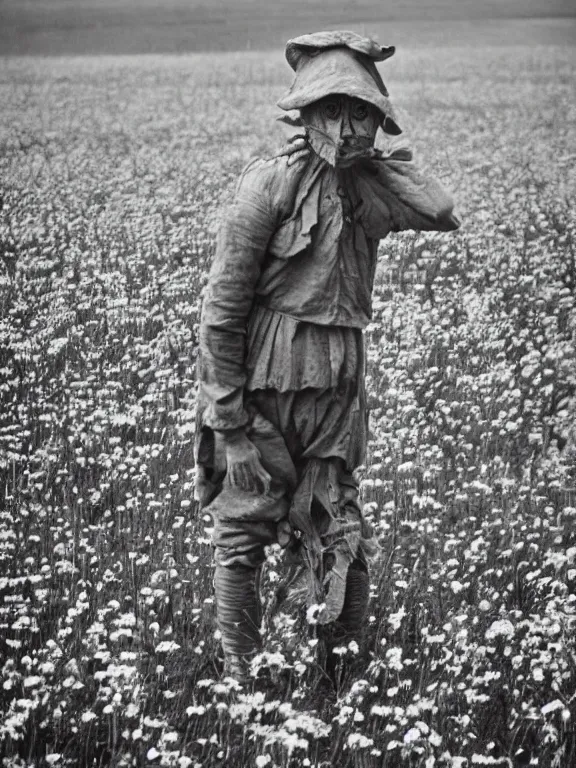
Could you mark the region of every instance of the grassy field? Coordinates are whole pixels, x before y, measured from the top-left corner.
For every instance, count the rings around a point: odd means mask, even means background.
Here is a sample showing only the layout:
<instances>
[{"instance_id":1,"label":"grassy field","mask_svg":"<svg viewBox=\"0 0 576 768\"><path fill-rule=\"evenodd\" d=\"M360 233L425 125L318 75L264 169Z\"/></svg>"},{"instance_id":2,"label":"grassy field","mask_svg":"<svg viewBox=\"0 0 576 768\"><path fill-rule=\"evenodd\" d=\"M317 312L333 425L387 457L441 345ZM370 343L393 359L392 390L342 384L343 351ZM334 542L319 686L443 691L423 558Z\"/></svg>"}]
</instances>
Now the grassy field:
<instances>
[{"instance_id":1,"label":"grassy field","mask_svg":"<svg viewBox=\"0 0 576 768\"><path fill-rule=\"evenodd\" d=\"M576 44L576 7L572 0L386 0L279 0L161 0L0 0L0 54L40 54L44 55L169 53L199 51L262 49L279 47L288 39L304 32L327 28L355 28L375 36L384 44L410 45L561 44Z\"/></svg>"},{"instance_id":2,"label":"grassy field","mask_svg":"<svg viewBox=\"0 0 576 768\"><path fill-rule=\"evenodd\" d=\"M464 228L456 234L407 234L382 241L373 322L367 330L371 419L369 461L360 473L365 506L383 548L372 570L372 599L363 646L342 648L342 673L334 691L326 687L312 628L280 611L263 626L267 651L258 662L277 683L266 694L223 680L212 598L210 521L197 514L193 498L194 359L200 297L220 217L242 166L253 153L270 153L283 142L273 106L290 80L281 52L150 57L5 58L0 60L0 499L0 740L4 766L146 766L202 767L471 768L488 765L568 768L576 763L576 513L574 423L576 412L576 264L574 59L570 47L523 47L407 49L382 67L405 132L421 163L453 189ZM283 570L279 551L272 549L263 579L266 605Z\"/></svg>"}]
</instances>

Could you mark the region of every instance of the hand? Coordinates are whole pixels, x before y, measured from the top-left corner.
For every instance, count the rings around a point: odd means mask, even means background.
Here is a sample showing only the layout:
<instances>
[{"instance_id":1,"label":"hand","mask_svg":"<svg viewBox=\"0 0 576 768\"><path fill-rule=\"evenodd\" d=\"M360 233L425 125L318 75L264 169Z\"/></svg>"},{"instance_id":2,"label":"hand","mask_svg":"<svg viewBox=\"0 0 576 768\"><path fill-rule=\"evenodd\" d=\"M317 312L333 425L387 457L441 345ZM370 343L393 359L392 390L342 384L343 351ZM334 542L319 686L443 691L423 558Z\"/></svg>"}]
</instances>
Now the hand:
<instances>
[{"instance_id":1,"label":"hand","mask_svg":"<svg viewBox=\"0 0 576 768\"><path fill-rule=\"evenodd\" d=\"M222 435L226 456L227 470L224 482L228 486L255 493L269 493L271 477L261 464L259 451L249 439L244 432L240 431Z\"/></svg>"},{"instance_id":2,"label":"hand","mask_svg":"<svg viewBox=\"0 0 576 768\"><path fill-rule=\"evenodd\" d=\"M296 134L289 139L287 144L278 152L278 156L288 156L287 165L291 166L300 159L309 156L310 148L307 142L307 137L303 134Z\"/></svg>"}]
</instances>

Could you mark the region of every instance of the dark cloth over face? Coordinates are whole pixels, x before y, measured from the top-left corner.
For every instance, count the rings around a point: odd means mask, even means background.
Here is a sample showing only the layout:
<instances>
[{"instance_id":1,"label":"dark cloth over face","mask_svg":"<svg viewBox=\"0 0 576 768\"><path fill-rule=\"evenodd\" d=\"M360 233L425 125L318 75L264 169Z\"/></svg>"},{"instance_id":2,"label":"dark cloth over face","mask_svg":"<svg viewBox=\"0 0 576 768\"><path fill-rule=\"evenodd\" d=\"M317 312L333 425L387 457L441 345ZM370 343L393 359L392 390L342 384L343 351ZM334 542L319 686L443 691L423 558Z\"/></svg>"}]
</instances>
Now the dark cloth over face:
<instances>
[{"instance_id":1,"label":"dark cloth over face","mask_svg":"<svg viewBox=\"0 0 576 768\"><path fill-rule=\"evenodd\" d=\"M332 95L311 104L301 110L302 121L305 126L309 143L316 154L333 166L345 167L360 158L371 156L381 115L374 106L361 100L342 95Z\"/></svg>"}]
</instances>

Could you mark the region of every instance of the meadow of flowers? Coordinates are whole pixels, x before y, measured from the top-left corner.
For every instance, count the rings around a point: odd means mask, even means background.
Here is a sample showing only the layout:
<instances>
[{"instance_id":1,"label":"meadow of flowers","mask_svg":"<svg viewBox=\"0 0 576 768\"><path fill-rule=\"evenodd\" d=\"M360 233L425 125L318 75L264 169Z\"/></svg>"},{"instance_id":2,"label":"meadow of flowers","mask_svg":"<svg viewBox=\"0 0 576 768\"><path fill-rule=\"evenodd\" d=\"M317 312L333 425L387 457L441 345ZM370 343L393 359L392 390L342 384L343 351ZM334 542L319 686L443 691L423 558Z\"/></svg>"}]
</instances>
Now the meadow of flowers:
<instances>
[{"instance_id":1,"label":"meadow of flowers","mask_svg":"<svg viewBox=\"0 0 576 768\"><path fill-rule=\"evenodd\" d=\"M265 689L224 679L212 598L210 520L198 513L193 498L194 363L201 292L224 205L230 200L238 172L252 154L272 154L283 142L274 105L291 77L280 53L0 60L0 749L4 766L207 766L405 768L473 768L479 766L570 768L576 764L576 216L574 60L571 48L551 47L400 50L384 71L407 138L421 163L453 189L463 226L457 234L407 234L382 241L372 322L367 331L371 433L368 464L360 470L365 509L382 547L372 568L372 600L363 644L341 647L336 687L325 682L314 625L283 608L265 615L266 651L255 664L272 683ZM265 604L271 606L282 572L281 552L273 547L263 577Z\"/></svg>"}]
</instances>

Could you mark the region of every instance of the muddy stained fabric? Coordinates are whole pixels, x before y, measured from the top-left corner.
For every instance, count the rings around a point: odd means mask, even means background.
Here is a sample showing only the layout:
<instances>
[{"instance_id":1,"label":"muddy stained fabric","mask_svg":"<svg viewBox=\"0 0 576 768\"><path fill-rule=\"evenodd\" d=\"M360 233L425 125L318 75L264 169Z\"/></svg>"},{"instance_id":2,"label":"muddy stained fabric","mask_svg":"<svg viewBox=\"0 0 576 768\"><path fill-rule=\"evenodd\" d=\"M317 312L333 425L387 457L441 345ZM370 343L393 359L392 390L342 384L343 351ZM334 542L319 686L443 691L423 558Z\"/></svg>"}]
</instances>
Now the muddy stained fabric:
<instances>
[{"instance_id":1,"label":"muddy stained fabric","mask_svg":"<svg viewBox=\"0 0 576 768\"><path fill-rule=\"evenodd\" d=\"M292 322L317 325L316 340L330 327L363 329L371 320L371 296L376 266L378 242L390 233L411 229L448 231L458 229L459 223L452 213L452 197L436 182L421 173L405 150L392 155L358 163L349 169L333 168L312 154L288 167L286 156L254 161L247 166L239 181L234 202L224 218L203 304L198 369L200 387L199 425L222 431L244 426L249 421L244 405L244 391L253 370L267 365L264 353L259 357L247 341L247 327L261 306L289 318ZM275 387L275 376L291 378L294 355L284 358L281 375L271 365L268 386ZM312 365L316 355L315 343L308 352L300 348L304 367Z\"/></svg>"},{"instance_id":2,"label":"muddy stained fabric","mask_svg":"<svg viewBox=\"0 0 576 768\"><path fill-rule=\"evenodd\" d=\"M364 387L365 367L362 330L371 320L371 295L375 273L378 241L390 233L409 229L450 231L458 227L449 194L436 182L422 175L405 151L386 157L379 155L348 168L334 168L312 153L289 167L286 156L249 163L239 181L234 202L223 222L203 304L198 365L197 499L215 520L213 539L218 564L256 567L264 560L264 546L278 540L281 527L287 521L299 537L298 556L308 572L307 600L325 604L322 622L334 621L343 604L347 571L352 562L371 553L370 535L362 516L353 471L364 461L367 436L367 416ZM221 432L242 427L260 451L262 464L274 479L269 494L263 497L223 486L226 468ZM331 565L329 572L324 569L328 555Z\"/></svg>"},{"instance_id":3,"label":"muddy stained fabric","mask_svg":"<svg viewBox=\"0 0 576 768\"><path fill-rule=\"evenodd\" d=\"M252 391L272 388L280 392L300 391L310 388L321 391L343 387L352 382L357 390L361 390L364 367L364 351L362 335L359 328L340 326L325 326L299 321L289 316L260 305L254 305L247 327L247 349L246 366L248 373L245 389Z\"/></svg>"},{"instance_id":4,"label":"muddy stained fabric","mask_svg":"<svg viewBox=\"0 0 576 768\"><path fill-rule=\"evenodd\" d=\"M250 567L257 569L265 559L265 546L278 542L290 545L287 557L298 592L308 605L322 605L316 619L323 624L334 622L340 615L345 601L348 569L356 561L366 562L375 550L371 531L364 521L358 501L358 484L347 466L357 466L363 459L366 442L366 410L356 381L350 380L334 388L320 390L309 388L298 391L257 390L249 393L246 398L249 421L246 430L248 437L260 451L262 464L274 479L267 494L250 493L223 485L225 466L221 439L217 432L206 468L212 458L218 470L204 479L203 490L207 492L205 509L215 521L212 538L217 566ZM293 531L298 531L298 539L289 539ZM288 538L282 541L283 531Z\"/></svg>"},{"instance_id":5,"label":"muddy stained fabric","mask_svg":"<svg viewBox=\"0 0 576 768\"><path fill-rule=\"evenodd\" d=\"M206 508L215 519L214 541L219 562L259 565L264 559L263 546L277 541L276 523L287 517L293 527L308 534L305 544L319 545L315 527L307 527L314 501L327 515L323 525L327 531L331 521L347 518L350 511L359 530L362 520L357 500L358 489L350 471L364 462L367 437L367 413L365 404L363 339L360 329L314 325L296 320L259 306L252 314L248 327L246 368L251 372L245 385L244 404L249 419L245 427L248 436L260 451L262 464L274 480L268 497L220 488L225 474L224 446L220 433L208 429L200 442L198 490L207 502L217 496ZM333 488L328 502L318 484L325 485L330 475ZM342 511L348 501L351 509ZM243 524L248 521L254 524L248 527Z\"/></svg>"}]
</instances>

